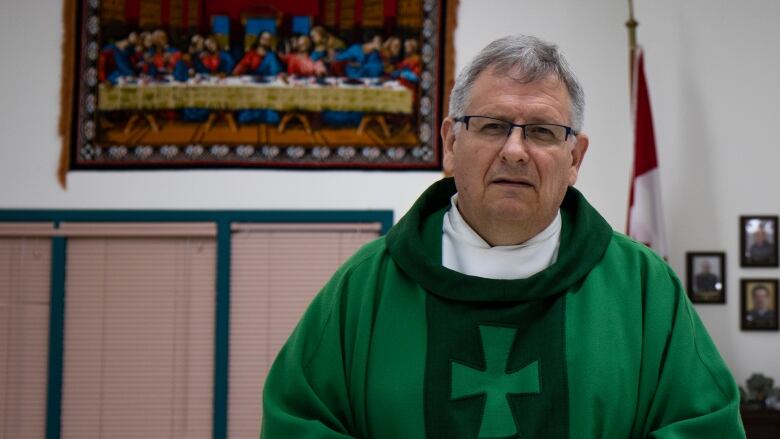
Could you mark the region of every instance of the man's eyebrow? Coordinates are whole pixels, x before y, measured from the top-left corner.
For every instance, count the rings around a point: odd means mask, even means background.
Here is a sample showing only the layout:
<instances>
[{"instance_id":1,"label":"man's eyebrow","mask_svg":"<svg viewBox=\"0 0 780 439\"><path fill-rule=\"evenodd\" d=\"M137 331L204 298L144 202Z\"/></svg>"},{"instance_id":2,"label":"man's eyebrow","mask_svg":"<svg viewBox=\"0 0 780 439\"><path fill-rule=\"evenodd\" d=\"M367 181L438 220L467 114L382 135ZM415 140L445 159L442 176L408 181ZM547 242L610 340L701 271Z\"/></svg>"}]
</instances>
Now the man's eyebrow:
<instances>
[{"instance_id":1,"label":"man's eyebrow","mask_svg":"<svg viewBox=\"0 0 780 439\"><path fill-rule=\"evenodd\" d=\"M532 114L525 118L525 123L548 123L561 124L565 124L565 121L559 121L554 117L550 115L544 115L544 116L536 114Z\"/></svg>"},{"instance_id":2,"label":"man's eyebrow","mask_svg":"<svg viewBox=\"0 0 780 439\"><path fill-rule=\"evenodd\" d=\"M485 112L487 113L479 114L470 114L473 116L480 116L487 117L495 119L497 119L508 122L512 122L513 118L508 116L506 113L494 112Z\"/></svg>"},{"instance_id":3,"label":"man's eyebrow","mask_svg":"<svg viewBox=\"0 0 780 439\"><path fill-rule=\"evenodd\" d=\"M484 116L512 123L533 124L566 124L566 122L557 120L551 115L541 115L537 114L525 115L510 115L510 113L494 111L489 111L482 114L468 114L474 116ZM515 122L518 118L522 122Z\"/></svg>"}]
</instances>

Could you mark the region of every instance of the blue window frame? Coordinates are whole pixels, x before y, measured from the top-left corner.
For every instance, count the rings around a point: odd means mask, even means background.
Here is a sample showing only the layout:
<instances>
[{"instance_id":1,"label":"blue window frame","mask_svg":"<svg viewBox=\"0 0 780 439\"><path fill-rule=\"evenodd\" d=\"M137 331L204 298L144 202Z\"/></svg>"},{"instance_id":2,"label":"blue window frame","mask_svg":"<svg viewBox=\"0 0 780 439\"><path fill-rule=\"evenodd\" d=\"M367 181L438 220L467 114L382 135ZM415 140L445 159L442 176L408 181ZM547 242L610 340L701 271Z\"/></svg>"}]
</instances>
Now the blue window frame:
<instances>
[{"instance_id":1,"label":"blue window frame","mask_svg":"<svg viewBox=\"0 0 780 439\"><path fill-rule=\"evenodd\" d=\"M229 356L231 240L231 224L239 222L308 223L322 223L377 222L381 224L381 234L385 235L393 224L393 212L388 210L338 211L311 210L307 211L228 211L98 210L0 210L0 222L53 222L56 228L61 222L212 222L217 225L216 295L214 392L213 411L213 439L223 439L227 438L227 428ZM52 248L51 291L46 433L46 439L60 439L64 316L67 237L52 237Z\"/></svg>"}]
</instances>

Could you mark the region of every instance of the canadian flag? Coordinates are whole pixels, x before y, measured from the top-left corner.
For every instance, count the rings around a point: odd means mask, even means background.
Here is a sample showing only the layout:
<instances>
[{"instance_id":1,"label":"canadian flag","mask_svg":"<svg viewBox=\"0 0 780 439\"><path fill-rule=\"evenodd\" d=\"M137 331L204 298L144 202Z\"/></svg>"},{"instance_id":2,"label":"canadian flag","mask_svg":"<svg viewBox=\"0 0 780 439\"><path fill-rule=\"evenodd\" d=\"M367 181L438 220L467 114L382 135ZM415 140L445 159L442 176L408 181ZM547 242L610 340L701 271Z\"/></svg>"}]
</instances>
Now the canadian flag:
<instances>
[{"instance_id":1,"label":"canadian flag","mask_svg":"<svg viewBox=\"0 0 780 439\"><path fill-rule=\"evenodd\" d=\"M651 110L644 68L643 51L637 47L634 51L633 63L632 106L634 122L634 160L629 199L629 207L627 227L627 235L645 244L657 252L661 257L668 258L660 190L660 181Z\"/></svg>"}]
</instances>

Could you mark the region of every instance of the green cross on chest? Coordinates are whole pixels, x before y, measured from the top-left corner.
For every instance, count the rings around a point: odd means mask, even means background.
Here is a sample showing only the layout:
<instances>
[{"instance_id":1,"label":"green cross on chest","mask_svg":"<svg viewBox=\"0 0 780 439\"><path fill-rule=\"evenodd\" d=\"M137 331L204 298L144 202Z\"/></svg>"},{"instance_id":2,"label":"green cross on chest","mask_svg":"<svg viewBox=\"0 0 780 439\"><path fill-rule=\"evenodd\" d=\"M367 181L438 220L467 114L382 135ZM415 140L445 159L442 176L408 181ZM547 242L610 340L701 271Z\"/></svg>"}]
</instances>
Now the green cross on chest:
<instances>
[{"instance_id":1,"label":"green cross on chest","mask_svg":"<svg viewBox=\"0 0 780 439\"><path fill-rule=\"evenodd\" d=\"M508 394L536 394L540 393L538 360L518 370L507 371L508 360L517 329L513 328L480 325L479 327L485 359L485 370L480 370L452 361L451 368L452 385L451 390L451 400L487 395L478 438L498 438L512 436L518 432L509 403Z\"/></svg>"}]
</instances>

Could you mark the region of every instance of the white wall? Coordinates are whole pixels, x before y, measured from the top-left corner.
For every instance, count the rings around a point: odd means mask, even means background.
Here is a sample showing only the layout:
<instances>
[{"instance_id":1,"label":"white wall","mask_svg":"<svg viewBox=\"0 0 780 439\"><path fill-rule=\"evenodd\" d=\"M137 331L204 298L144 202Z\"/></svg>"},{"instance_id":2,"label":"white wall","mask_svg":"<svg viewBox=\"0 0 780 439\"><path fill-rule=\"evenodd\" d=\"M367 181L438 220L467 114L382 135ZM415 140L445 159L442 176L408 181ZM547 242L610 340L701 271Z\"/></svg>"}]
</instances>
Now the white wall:
<instances>
[{"instance_id":1,"label":"white wall","mask_svg":"<svg viewBox=\"0 0 780 439\"><path fill-rule=\"evenodd\" d=\"M647 73L654 113L667 226L670 232L670 262L684 279L685 251L727 251L727 305L696 306L740 384L755 370L780 378L780 333L741 332L739 328L739 279L743 277L779 277L779 269L743 269L738 266L738 217L742 214L780 214L780 201L772 189L780 186L776 101L780 101L777 73L780 69L780 29L775 22L780 15L780 2L769 0L726 1L722 0L635 0L640 40L646 50ZM421 190L440 176L438 172L321 172L285 171L71 172L67 192L58 187L55 176L59 151L57 132L62 0L30 0L23 2L2 1L0 11L0 59L4 60L0 75L0 132L3 136L0 163L0 208L341 209L394 209L397 220ZM631 153L628 95L628 66L626 30L627 2L614 0L461 0L457 35L458 68L490 40L509 33L531 33L558 43L579 75L587 95L586 127L591 143L578 186L616 229L624 229Z\"/></svg>"}]
</instances>

